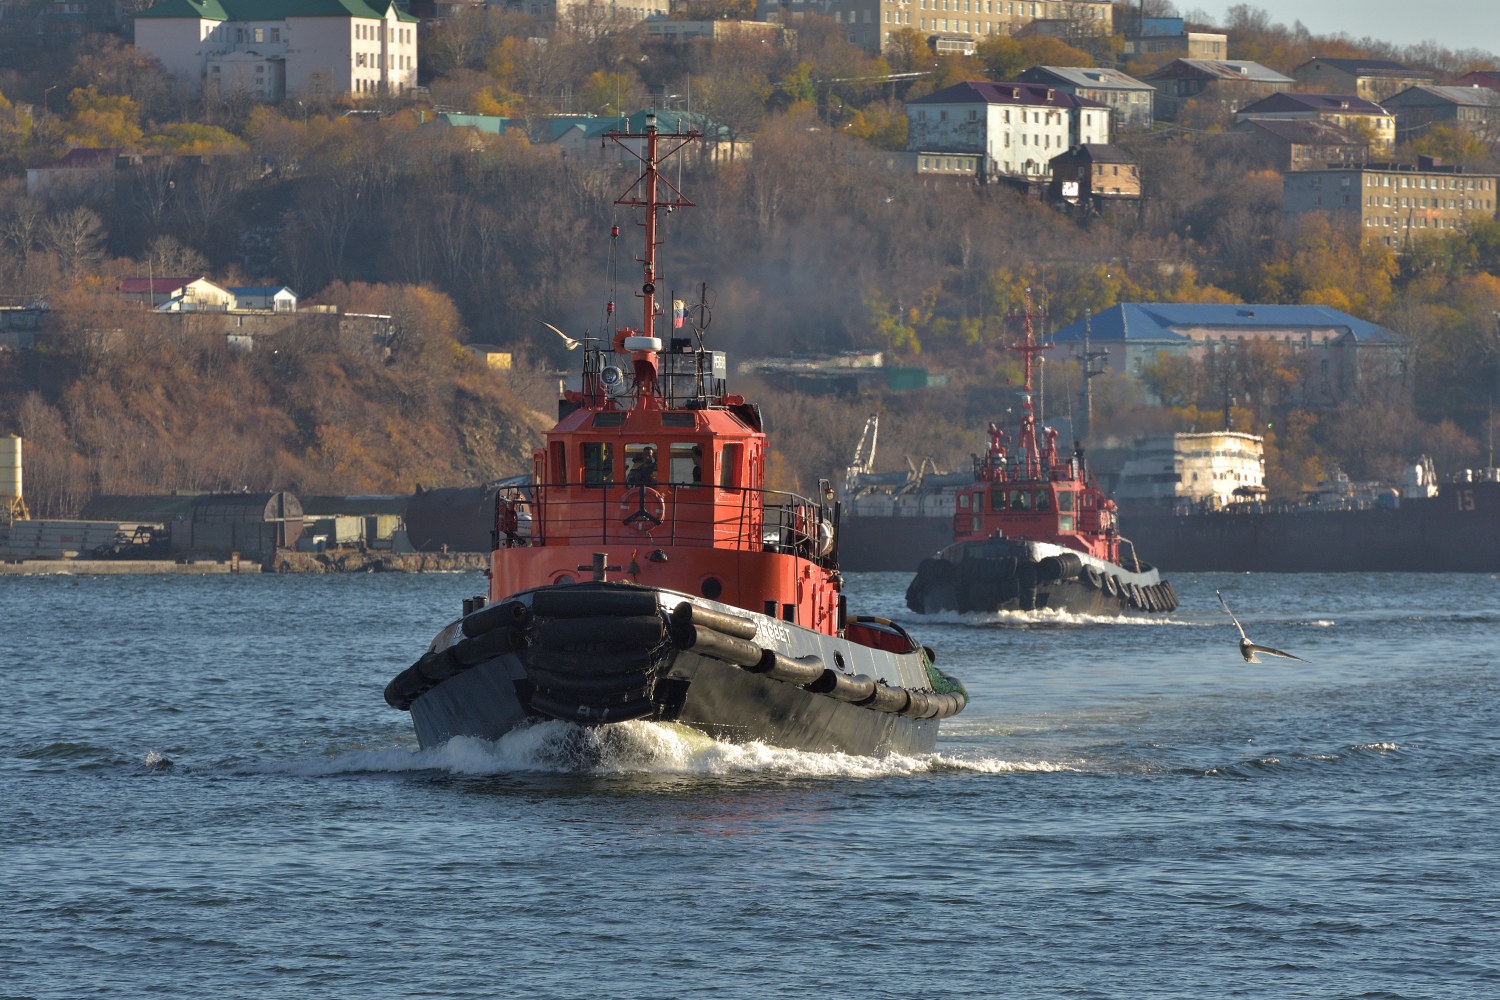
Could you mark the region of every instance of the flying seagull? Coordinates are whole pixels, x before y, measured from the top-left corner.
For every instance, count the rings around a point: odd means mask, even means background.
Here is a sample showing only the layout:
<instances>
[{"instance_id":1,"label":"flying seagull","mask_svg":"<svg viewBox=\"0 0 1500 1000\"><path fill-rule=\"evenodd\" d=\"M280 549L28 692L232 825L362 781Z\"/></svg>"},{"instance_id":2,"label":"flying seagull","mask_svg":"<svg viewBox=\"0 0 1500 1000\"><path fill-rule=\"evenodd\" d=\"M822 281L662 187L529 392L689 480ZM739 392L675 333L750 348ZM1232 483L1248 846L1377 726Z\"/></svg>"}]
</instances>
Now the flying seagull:
<instances>
[{"instance_id":1,"label":"flying seagull","mask_svg":"<svg viewBox=\"0 0 1500 1000\"><path fill-rule=\"evenodd\" d=\"M556 327L544 321L537 321L558 335L564 342L566 349L571 351L581 346L581 341L574 339Z\"/></svg>"},{"instance_id":2,"label":"flying seagull","mask_svg":"<svg viewBox=\"0 0 1500 1000\"><path fill-rule=\"evenodd\" d=\"M1249 639L1242 626L1227 605L1220 592L1216 590L1216 595L1224 609L1236 626L1241 636L1239 644L1240 651L1245 661L1249 663L1260 663L1255 653L1260 653L1307 662L1304 658L1270 647L1256 644Z\"/></svg>"}]
</instances>

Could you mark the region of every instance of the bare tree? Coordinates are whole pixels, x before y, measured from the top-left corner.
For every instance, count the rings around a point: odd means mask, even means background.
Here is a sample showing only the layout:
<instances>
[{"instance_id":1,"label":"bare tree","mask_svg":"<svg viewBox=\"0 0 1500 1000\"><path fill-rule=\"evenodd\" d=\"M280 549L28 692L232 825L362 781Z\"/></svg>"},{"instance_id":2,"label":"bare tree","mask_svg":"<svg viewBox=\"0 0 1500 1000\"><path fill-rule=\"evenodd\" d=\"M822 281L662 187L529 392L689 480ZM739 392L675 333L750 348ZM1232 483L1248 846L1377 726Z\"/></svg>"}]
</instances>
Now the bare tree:
<instances>
[{"instance_id":1,"label":"bare tree","mask_svg":"<svg viewBox=\"0 0 1500 1000\"><path fill-rule=\"evenodd\" d=\"M193 277L205 274L208 269L208 261L199 251L182 243L172 236L162 235L152 240L148 250L146 264L151 273L164 276Z\"/></svg>"},{"instance_id":2,"label":"bare tree","mask_svg":"<svg viewBox=\"0 0 1500 1000\"><path fill-rule=\"evenodd\" d=\"M42 232L46 222L46 210L41 202L28 198L22 198L15 203L12 211L0 219L0 239L18 255L23 266L40 243Z\"/></svg>"},{"instance_id":3,"label":"bare tree","mask_svg":"<svg viewBox=\"0 0 1500 1000\"><path fill-rule=\"evenodd\" d=\"M175 165L171 157L159 156L148 159L128 174L126 198L139 213L142 220L152 233L158 233L163 226L176 189Z\"/></svg>"},{"instance_id":4,"label":"bare tree","mask_svg":"<svg viewBox=\"0 0 1500 1000\"><path fill-rule=\"evenodd\" d=\"M228 218L233 201L249 182L245 164L238 157L215 157L194 174L186 186L183 198L184 209L195 243L204 244L219 233L221 223Z\"/></svg>"},{"instance_id":5,"label":"bare tree","mask_svg":"<svg viewBox=\"0 0 1500 1000\"><path fill-rule=\"evenodd\" d=\"M56 255L64 272L71 275L87 269L103 259L106 235L102 221L97 213L86 207L78 206L60 212L46 220L41 228L40 239L43 247Z\"/></svg>"}]
</instances>

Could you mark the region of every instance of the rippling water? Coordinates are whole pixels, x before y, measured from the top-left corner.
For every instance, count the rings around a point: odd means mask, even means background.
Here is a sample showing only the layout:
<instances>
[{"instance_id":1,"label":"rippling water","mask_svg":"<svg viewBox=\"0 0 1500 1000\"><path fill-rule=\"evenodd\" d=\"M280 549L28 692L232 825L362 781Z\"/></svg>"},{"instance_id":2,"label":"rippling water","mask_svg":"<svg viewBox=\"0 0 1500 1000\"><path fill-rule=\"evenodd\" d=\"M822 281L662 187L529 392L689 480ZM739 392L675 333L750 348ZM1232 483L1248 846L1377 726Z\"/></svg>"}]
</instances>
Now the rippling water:
<instances>
[{"instance_id":1,"label":"rippling water","mask_svg":"<svg viewBox=\"0 0 1500 1000\"><path fill-rule=\"evenodd\" d=\"M593 767L569 762L565 728L549 723L491 744L465 740L420 752L405 715L385 707L381 689L484 582L466 576L0 577L5 705L0 733L0 827L7 887L0 908L0 997L756 997L1499 997L1500 765L1500 582L1494 576L1174 575L1184 606L1163 622L1124 622L1035 614L915 618L905 612L899 574L851 575L851 610L903 619L973 695L969 710L944 724L935 756L874 760L721 744L674 727L633 724ZM1221 588L1253 638L1311 660L1244 665L1213 590Z\"/></svg>"}]
</instances>

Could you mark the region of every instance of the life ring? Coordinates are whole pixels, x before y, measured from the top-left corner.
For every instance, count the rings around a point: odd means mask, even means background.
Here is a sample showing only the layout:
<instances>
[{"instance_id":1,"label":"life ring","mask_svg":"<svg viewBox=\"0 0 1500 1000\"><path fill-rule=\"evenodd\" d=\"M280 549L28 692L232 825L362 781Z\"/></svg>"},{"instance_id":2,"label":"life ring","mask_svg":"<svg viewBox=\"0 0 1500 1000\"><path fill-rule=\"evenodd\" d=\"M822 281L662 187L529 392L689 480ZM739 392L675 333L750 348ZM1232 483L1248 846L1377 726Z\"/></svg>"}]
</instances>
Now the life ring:
<instances>
[{"instance_id":1,"label":"life ring","mask_svg":"<svg viewBox=\"0 0 1500 1000\"><path fill-rule=\"evenodd\" d=\"M619 507L623 523L639 532L647 533L662 525L665 512L665 500L660 492L648 486L641 485L627 488Z\"/></svg>"}]
</instances>

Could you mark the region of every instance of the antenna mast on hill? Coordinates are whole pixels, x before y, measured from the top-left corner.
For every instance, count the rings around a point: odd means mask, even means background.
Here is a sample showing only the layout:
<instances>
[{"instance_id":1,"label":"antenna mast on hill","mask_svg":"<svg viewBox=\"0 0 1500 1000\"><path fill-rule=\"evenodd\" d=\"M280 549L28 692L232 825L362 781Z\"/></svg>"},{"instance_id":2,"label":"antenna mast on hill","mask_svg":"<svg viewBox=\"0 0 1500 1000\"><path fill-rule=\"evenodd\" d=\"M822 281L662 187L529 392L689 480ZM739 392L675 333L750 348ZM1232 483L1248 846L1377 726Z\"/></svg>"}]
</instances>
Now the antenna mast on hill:
<instances>
[{"instance_id":1,"label":"antenna mast on hill","mask_svg":"<svg viewBox=\"0 0 1500 1000\"><path fill-rule=\"evenodd\" d=\"M1082 392L1084 408L1084 419L1082 431L1078 436L1080 441L1089 441L1092 429L1092 398L1091 383L1094 378L1105 373L1107 366L1096 367L1096 362L1108 359L1108 351L1091 351L1091 326L1092 312L1087 312L1085 316L1083 347L1082 352L1075 358L1080 362L1082 374Z\"/></svg>"}]
</instances>

